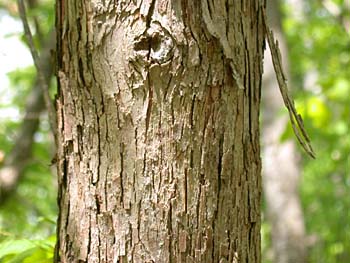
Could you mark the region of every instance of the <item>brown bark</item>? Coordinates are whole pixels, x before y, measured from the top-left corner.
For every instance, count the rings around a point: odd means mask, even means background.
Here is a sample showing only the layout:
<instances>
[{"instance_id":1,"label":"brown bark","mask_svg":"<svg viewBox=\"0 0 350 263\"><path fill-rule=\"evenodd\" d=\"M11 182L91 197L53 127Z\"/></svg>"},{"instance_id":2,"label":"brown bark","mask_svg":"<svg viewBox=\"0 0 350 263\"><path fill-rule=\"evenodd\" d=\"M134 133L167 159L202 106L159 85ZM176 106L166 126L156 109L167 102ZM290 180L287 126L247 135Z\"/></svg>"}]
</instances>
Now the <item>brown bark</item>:
<instances>
[{"instance_id":1,"label":"brown bark","mask_svg":"<svg viewBox=\"0 0 350 263\"><path fill-rule=\"evenodd\" d=\"M263 83L263 94L262 98L263 108L263 127L262 131L263 143L263 170L264 192L267 205L267 209L268 219L271 225L271 232L273 249L274 255L273 262L282 263L307 262L305 230L303 213L299 196L299 184L301 173L299 161L300 157L296 149L295 142L291 139L281 142L280 139L288 122L288 118L287 114L281 116L280 112L284 108L282 99L277 92L278 86L275 76L272 62L266 54ZM279 42L284 63L284 68L287 73L287 78L290 79L288 72L288 55L287 48L281 25L281 16L277 0L267 2L267 7L269 22ZM267 49L266 53L270 53Z\"/></svg>"},{"instance_id":2,"label":"brown bark","mask_svg":"<svg viewBox=\"0 0 350 263\"><path fill-rule=\"evenodd\" d=\"M259 110L263 47L263 35L260 3L256 1L169 1L93 1L76 1L60 0L57 5L58 51L59 59L58 141L59 214L56 262L250 262L260 262L260 202L261 188L259 146Z\"/></svg>"}]
</instances>

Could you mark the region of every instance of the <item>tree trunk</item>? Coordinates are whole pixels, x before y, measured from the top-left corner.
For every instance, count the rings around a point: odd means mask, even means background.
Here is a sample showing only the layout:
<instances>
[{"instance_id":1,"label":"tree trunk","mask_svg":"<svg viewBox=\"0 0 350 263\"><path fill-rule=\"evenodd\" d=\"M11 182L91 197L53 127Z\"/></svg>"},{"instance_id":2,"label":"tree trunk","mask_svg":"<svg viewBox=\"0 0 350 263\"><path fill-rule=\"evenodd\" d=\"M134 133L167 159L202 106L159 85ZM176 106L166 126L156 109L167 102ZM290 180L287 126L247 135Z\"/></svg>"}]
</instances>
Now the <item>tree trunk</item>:
<instances>
[{"instance_id":1,"label":"tree trunk","mask_svg":"<svg viewBox=\"0 0 350 263\"><path fill-rule=\"evenodd\" d=\"M60 0L57 4L59 98L57 102L58 122L58 155L59 201L58 237L56 262L250 262L260 262L260 201L261 191L259 135L259 109L264 35L259 1L154 1L76 1Z\"/></svg>"},{"instance_id":2,"label":"tree trunk","mask_svg":"<svg viewBox=\"0 0 350 263\"><path fill-rule=\"evenodd\" d=\"M292 263L296 262L300 263L307 262L305 229L303 213L299 196L299 183L301 174L299 161L300 157L296 149L295 142L291 139L281 142L281 137L288 122L288 118L287 114L281 115L280 112L284 107L282 99L277 92L279 88L276 79L271 59L268 55L268 49L264 67L263 90L263 124L262 128L263 154L263 182L265 198L267 206L267 211L268 219L271 225L271 232L273 252L273 262L280 263ZM278 0L267 2L268 18L271 26L279 42L284 63L284 68L288 74L288 55L286 43L282 32L281 21ZM289 73L287 77L290 81Z\"/></svg>"}]
</instances>

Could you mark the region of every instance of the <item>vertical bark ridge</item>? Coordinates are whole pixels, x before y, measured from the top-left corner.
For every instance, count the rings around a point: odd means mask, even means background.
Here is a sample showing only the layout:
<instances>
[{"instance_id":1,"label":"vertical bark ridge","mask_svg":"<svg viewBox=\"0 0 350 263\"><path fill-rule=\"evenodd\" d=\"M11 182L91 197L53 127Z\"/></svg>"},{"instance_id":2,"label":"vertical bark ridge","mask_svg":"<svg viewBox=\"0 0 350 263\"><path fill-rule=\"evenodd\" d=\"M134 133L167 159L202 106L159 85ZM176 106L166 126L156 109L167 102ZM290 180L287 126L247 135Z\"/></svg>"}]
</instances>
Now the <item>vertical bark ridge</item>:
<instances>
[{"instance_id":1,"label":"vertical bark ridge","mask_svg":"<svg viewBox=\"0 0 350 263\"><path fill-rule=\"evenodd\" d=\"M261 192L258 119L259 112L263 32L259 31L261 23L257 1L238 2L221 0L207 3L210 17L203 19L202 4L198 1L138 1L129 3L110 1L77 1L60 0L58 6L60 69L60 90L58 106L60 137L59 157L60 211L58 244L61 262L260 262L260 196Z\"/></svg>"}]
</instances>

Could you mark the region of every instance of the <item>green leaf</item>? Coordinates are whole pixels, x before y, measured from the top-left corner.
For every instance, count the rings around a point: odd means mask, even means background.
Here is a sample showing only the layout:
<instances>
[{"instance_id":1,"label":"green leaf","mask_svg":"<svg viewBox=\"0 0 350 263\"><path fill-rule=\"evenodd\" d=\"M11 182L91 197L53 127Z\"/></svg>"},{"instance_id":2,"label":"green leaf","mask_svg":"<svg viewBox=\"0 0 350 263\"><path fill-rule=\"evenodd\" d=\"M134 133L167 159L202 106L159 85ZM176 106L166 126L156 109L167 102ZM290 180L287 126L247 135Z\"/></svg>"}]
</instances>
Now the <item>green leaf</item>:
<instances>
[{"instance_id":1,"label":"green leaf","mask_svg":"<svg viewBox=\"0 0 350 263\"><path fill-rule=\"evenodd\" d=\"M8 240L1 243L0 244L0 259L1 259L6 256L15 254L19 254L34 248L35 246L36 245L32 242L28 240L24 239L19 239L21 240Z\"/></svg>"},{"instance_id":2,"label":"green leaf","mask_svg":"<svg viewBox=\"0 0 350 263\"><path fill-rule=\"evenodd\" d=\"M306 107L307 116L312 119L313 123L316 128L320 128L324 127L329 123L331 114L330 111L325 103L321 98L317 97L312 97L307 100Z\"/></svg>"},{"instance_id":3,"label":"green leaf","mask_svg":"<svg viewBox=\"0 0 350 263\"><path fill-rule=\"evenodd\" d=\"M52 262L55 240L55 236L51 236L46 239L40 240L31 240L25 239L11 240L7 240L1 243L0 244L0 262L5 263L41 263Z\"/></svg>"}]
</instances>

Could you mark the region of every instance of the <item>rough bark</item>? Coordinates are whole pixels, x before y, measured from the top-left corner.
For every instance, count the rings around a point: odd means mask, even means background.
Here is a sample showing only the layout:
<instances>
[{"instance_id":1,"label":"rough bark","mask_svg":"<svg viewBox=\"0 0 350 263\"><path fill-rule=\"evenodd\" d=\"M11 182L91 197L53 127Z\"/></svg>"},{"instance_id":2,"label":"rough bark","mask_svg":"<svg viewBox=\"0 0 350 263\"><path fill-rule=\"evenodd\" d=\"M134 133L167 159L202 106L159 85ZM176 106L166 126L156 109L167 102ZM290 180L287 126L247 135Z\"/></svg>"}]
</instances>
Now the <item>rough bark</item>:
<instances>
[{"instance_id":1,"label":"rough bark","mask_svg":"<svg viewBox=\"0 0 350 263\"><path fill-rule=\"evenodd\" d=\"M56 262L260 262L260 202L261 190L259 142L259 110L264 34L262 27L261 9L258 1L120 1L74 1L62 0L57 2L58 53L59 57L58 141L59 216Z\"/></svg>"},{"instance_id":2,"label":"rough bark","mask_svg":"<svg viewBox=\"0 0 350 263\"><path fill-rule=\"evenodd\" d=\"M288 118L287 114L281 115L280 112L284 108L282 99L277 92L278 87L272 63L267 54L266 56L263 81L263 94L262 98L263 108L263 124L262 128L263 148L263 173L264 191L267 207L268 219L271 225L271 232L274 258L272 262L281 263L307 262L306 257L306 239L303 213L299 196L299 184L301 173L299 161L300 157L296 149L295 142L291 139L281 142L280 139L288 122ZM285 71L289 77L288 70L288 55L287 48L281 25L281 17L278 1L274 0L267 3L267 7L269 22L279 42L283 58Z\"/></svg>"},{"instance_id":3,"label":"rough bark","mask_svg":"<svg viewBox=\"0 0 350 263\"><path fill-rule=\"evenodd\" d=\"M39 127L40 115L45 109L45 105L42 93L42 89L39 84L38 77L27 99L25 110L25 114L17 136L11 151L5 160L3 165L0 170L0 203L4 202L9 195L15 190L19 179L22 172L31 156L33 143L34 143L34 135ZM53 32L48 38L46 42L43 43L43 48L40 61L44 70L43 73L49 87L50 80L52 76L52 65L51 52L54 48L55 44L55 37Z\"/></svg>"}]
</instances>

